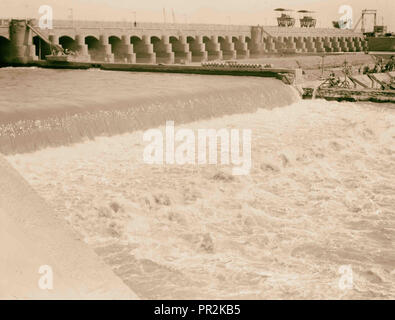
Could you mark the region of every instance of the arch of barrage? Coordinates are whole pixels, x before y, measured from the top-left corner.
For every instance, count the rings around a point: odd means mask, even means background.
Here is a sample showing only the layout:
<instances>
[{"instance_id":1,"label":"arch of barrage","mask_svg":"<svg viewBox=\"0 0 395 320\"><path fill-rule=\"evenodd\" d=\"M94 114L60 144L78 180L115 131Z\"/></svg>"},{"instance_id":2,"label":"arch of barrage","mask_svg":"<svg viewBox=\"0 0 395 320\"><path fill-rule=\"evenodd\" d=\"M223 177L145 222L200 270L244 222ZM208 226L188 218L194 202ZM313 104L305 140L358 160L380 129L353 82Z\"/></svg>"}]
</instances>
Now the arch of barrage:
<instances>
[{"instance_id":1,"label":"arch of barrage","mask_svg":"<svg viewBox=\"0 0 395 320\"><path fill-rule=\"evenodd\" d=\"M294 28L254 26L219 25L197 24L176 24L113 22L91 21L68 21L54 20L52 29L39 29L41 34L50 40L54 44L59 44L64 48L77 52L82 61L118 62L133 63L159 63L200 62L210 60L216 60L243 59L251 57L259 57L267 54L290 53L360 52L366 50L366 42L361 33L337 29ZM45 58L45 54L51 54L50 47L35 34L27 25L28 23L38 28L36 20L0 20L0 46L9 45L9 50L0 48L0 52L8 52L9 56L0 58L8 61L25 63Z\"/></svg>"}]
</instances>

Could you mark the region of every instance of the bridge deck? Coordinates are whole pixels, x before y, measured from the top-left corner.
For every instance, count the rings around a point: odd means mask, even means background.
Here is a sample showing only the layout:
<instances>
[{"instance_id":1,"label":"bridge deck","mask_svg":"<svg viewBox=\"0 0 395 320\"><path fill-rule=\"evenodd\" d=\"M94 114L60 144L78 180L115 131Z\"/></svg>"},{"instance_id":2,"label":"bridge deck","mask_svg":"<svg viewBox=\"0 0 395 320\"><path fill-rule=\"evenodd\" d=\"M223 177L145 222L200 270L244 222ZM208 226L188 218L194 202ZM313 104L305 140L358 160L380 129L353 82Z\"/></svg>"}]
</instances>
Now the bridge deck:
<instances>
[{"instance_id":1,"label":"bridge deck","mask_svg":"<svg viewBox=\"0 0 395 320\"><path fill-rule=\"evenodd\" d=\"M286 37L290 36L297 37L301 36L305 37L309 36L314 37L351 37L349 36L356 37L363 37L363 34L359 32L354 32L351 30L346 30L331 28L300 28L296 27L290 28L285 27L269 26L263 26L263 30L269 35L276 37L281 36Z\"/></svg>"}]
</instances>

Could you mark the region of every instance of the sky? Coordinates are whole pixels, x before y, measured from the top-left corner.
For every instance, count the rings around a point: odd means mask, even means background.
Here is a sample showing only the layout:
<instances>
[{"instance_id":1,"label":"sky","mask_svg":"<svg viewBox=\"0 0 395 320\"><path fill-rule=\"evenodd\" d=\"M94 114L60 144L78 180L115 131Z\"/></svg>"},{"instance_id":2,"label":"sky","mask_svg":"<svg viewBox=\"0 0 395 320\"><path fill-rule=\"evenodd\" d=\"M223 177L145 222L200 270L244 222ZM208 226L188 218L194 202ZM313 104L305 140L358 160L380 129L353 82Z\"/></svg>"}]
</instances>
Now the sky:
<instances>
[{"instance_id":1,"label":"sky","mask_svg":"<svg viewBox=\"0 0 395 320\"><path fill-rule=\"evenodd\" d=\"M330 27L333 20L337 20L343 15L338 12L341 5L349 5L353 10L353 20L355 24L361 14L362 9L378 9L378 24L384 23L389 26L390 30L395 31L395 0L389 0L197 0L193 1L189 0L69 0L0 0L0 18L12 18L39 17L38 8L42 5L50 5L53 9L54 19L72 19L79 20L134 21L135 17L140 22L152 22L203 23L228 24L257 25L272 25L276 23L274 9L279 7L296 10L306 9L315 11L319 27Z\"/></svg>"}]
</instances>

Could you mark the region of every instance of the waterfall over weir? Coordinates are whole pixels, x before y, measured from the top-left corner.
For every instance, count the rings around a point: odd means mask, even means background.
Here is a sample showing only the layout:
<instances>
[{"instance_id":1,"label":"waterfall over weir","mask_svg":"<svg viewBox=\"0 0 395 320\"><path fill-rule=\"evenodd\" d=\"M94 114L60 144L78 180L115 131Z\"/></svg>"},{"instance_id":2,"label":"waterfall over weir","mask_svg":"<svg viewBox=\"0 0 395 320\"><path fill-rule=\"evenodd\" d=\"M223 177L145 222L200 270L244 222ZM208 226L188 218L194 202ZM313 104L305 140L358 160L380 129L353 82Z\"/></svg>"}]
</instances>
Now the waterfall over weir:
<instances>
[{"instance_id":1,"label":"waterfall over weir","mask_svg":"<svg viewBox=\"0 0 395 320\"><path fill-rule=\"evenodd\" d=\"M153 74L143 73L121 73L95 70L87 71L28 69L19 69L8 68L0 70L0 82L4 92L0 101L0 152L6 154L30 152L43 148L67 145L102 136L109 136L161 126L168 120L172 120L179 124L231 114L254 112L260 108L270 109L291 104L299 98L295 90L277 80L245 77Z\"/></svg>"}]
</instances>

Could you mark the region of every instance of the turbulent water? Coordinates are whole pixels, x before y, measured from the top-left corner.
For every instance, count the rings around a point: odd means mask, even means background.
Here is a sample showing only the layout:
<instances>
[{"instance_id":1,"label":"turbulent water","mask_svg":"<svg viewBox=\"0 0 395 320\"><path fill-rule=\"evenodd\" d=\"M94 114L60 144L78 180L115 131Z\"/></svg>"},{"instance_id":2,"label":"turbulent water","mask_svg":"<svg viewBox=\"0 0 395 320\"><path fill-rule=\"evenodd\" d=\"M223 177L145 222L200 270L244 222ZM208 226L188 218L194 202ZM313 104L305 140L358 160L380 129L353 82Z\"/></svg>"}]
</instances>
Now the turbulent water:
<instances>
[{"instance_id":1,"label":"turbulent water","mask_svg":"<svg viewBox=\"0 0 395 320\"><path fill-rule=\"evenodd\" d=\"M245 107L239 93L248 88L262 87L266 96L288 94L280 84L267 79L177 76L127 74L159 85L178 94L173 86L188 83L201 90L230 89L229 94L244 114L224 115L180 125L194 130L205 128L252 129L252 170L249 176L232 176L228 166L198 165L147 165L142 161L144 146L142 130L109 137L101 137L73 145L42 149L32 153L11 155L7 158L42 196L69 222L128 285L142 298L182 299L207 298L275 299L320 298L328 299L395 298L395 110L388 105L342 103L319 101L299 101L272 110L259 95L250 91L248 104L255 100L255 108ZM87 97L79 96L81 89L71 98L69 87L58 85L51 87L77 105ZM352 273L352 285L344 288L341 271L345 265ZM95 90L97 101L111 100L110 92ZM10 71L19 82L31 72ZM32 90L25 97L39 100L38 93ZM91 73L74 73L75 82ZM117 83L125 74L110 73ZM2 77L1 86L10 79ZM192 90L183 86L179 90Z\"/></svg>"}]
</instances>

